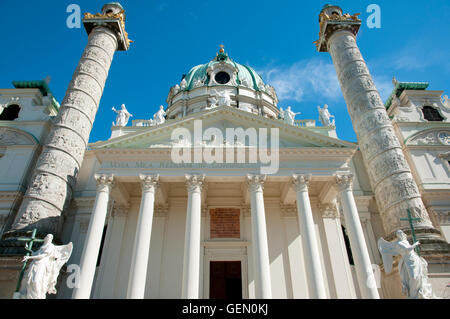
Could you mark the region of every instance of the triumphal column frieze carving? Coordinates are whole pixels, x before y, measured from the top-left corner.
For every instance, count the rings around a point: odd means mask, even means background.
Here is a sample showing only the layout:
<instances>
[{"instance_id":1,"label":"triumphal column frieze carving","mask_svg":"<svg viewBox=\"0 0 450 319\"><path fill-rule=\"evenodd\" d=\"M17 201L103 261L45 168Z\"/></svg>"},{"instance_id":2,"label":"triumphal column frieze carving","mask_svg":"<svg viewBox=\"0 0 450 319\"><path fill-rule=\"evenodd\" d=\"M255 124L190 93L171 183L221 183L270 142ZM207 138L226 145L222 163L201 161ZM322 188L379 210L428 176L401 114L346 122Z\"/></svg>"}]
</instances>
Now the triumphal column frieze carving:
<instances>
[{"instance_id":1,"label":"triumphal column frieze carving","mask_svg":"<svg viewBox=\"0 0 450 319\"><path fill-rule=\"evenodd\" d=\"M400 227L407 228L407 222L400 222L400 217L406 217L408 207L414 216L421 219L416 228L436 232L432 225L411 172L381 98L357 45L356 38L361 22L356 15L343 14L341 8L336 6L326 5L319 15L320 27L319 40L315 41L319 52L329 52L332 58L348 109L358 140L364 161L380 212L386 233L391 234Z\"/></svg>"},{"instance_id":2,"label":"triumphal column frieze carving","mask_svg":"<svg viewBox=\"0 0 450 319\"><path fill-rule=\"evenodd\" d=\"M129 40L125 31L125 12L119 3L112 3L104 6L101 13L94 15L86 13L83 22L89 36L87 45L83 53L64 97L53 127L46 140L41 154L38 159L37 164L15 222L8 236L12 236L17 232L30 230L36 228L40 234L51 233L57 233L60 217L62 212L70 201L77 176L81 166L89 137L115 51L120 50L128 50Z\"/></svg>"}]
</instances>

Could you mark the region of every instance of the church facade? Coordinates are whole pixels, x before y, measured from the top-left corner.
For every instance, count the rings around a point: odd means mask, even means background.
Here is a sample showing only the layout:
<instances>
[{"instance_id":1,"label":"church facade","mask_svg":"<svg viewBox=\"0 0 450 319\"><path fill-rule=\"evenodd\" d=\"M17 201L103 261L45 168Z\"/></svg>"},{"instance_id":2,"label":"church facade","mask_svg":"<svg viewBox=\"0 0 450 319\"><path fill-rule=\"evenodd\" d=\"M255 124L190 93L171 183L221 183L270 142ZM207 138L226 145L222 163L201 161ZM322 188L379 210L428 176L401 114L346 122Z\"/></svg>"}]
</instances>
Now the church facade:
<instances>
[{"instance_id":1,"label":"church facade","mask_svg":"<svg viewBox=\"0 0 450 319\"><path fill-rule=\"evenodd\" d=\"M379 237L392 240L395 229L402 229L411 236L410 221L421 244L421 254L428 262L429 279L437 296L449 298L450 188L450 103L442 91L427 91L428 83L393 81L393 92L382 105L354 40L360 23L356 17L343 15L338 7L326 6L321 14L318 51L331 53L358 139L358 144L338 139L332 116L326 109L319 109L321 126L312 119L296 120L293 111L279 107L276 91L249 66L237 63L221 48L211 61L194 67L168 92L167 107L162 107L152 119L135 119L128 123L131 108L118 110L109 140L86 144L101 94L90 83L92 77L103 86L114 51L129 49L122 8L110 3L97 15L86 15L84 22L89 35L89 43L61 105L54 99L46 81L14 81L14 89L0 89L0 221L2 240L0 244L0 295L8 299L14 291L21 266L17 238L36 228L41 234L52 233L62 243L72 242L74 248L66 270L60 274L56 298L244 298L403 298L396 261L392 273L385 272L377 244ZM96 106L89 109L82 94L88 94ZM103 52L94 51L97 46L107 46ZM110 23L108 28L97 21ZM409 211L417 221L413 223Z\"/></svg>"}]
</instances>

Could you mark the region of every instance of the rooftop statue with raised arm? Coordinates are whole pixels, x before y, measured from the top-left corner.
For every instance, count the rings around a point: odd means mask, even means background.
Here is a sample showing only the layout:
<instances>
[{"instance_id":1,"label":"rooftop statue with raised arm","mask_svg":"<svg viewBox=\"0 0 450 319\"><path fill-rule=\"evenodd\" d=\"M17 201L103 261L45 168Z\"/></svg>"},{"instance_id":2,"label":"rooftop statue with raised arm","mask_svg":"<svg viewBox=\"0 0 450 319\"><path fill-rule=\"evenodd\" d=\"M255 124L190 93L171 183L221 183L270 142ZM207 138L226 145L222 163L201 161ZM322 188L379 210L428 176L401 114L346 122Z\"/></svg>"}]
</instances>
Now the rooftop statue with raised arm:
<instances>
[{"instance_id":1,"label":"rooftop statue with raised arm","mask_svg":"<svg viewBox=\"0 0 450 319\"><path fill-rule=\"evenodd\" d=\"M288 106L284 112L283 111L284 118L284 122L291 125L294 125L295 117L297 115L302 113L300 112L298 112L296 113L291 110L291 106Z\"/></svg>"},{"instance_id":2,"label":"rooftop statue with raised arm","mask_svg":"<svg viewBox=\"0 0 450 319\"><path fill-rule=\"evenodd\" d=\"M117 114L115 124L113 121L113 126L126 126L130 117L132 117L132 113L131 115L127 110L125 106L125 104L122 104L120 110L116 110L113 106L112 110Z\"/></svg>"}]
</instances>

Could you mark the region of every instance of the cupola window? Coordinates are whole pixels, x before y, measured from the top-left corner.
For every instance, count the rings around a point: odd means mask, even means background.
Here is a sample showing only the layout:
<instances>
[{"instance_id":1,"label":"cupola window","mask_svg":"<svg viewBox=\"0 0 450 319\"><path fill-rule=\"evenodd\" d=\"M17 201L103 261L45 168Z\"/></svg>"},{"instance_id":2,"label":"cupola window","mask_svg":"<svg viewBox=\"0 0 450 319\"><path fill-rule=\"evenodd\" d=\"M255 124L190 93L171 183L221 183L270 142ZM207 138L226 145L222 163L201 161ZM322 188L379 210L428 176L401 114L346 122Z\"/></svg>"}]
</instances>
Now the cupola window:
<instances>
[{"instance_id":1,"label":"cupola window","mask_svg":"<svg viewBox=\"0 0 450 319\"><path fill-rule=\"evenodd\" d=\"M18 118L20 110L20 106L16 104L12 104L5 108L4 108L0 115L0 120L7 121L12 121Z\"/></svg>"},{"instance_id":2,"label":"cupola window","mask_svg":"<svg viewBox=\"0 0 450 319\"><path fill-rule=\"evenodd\" d=\"M423 114L425 119L429 121L443 121L444 118L439 114L438 110L430 106L424 106L422 109Z\"/></svg>"},{"instance_id":3,"label":"cupola window","mask_svg":"<svg viewBox=\"0 0 450 319\"><path fill-rule=\"evenodd\" d=\"M220 84L225 84L229 82L230 80L230 76L227 72L221 71L222 72L218 72L215 76L215 81Z\"/></svg>"}]
</instances>

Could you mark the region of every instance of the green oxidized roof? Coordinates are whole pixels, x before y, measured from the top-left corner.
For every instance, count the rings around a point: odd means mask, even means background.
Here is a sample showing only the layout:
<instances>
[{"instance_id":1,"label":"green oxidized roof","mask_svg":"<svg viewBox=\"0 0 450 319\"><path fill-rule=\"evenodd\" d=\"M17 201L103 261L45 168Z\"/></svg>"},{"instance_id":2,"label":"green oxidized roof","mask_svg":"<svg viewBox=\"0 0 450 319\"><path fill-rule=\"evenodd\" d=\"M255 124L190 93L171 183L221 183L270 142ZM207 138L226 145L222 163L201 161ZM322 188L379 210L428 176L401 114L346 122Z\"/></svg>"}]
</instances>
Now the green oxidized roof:
<instances>
[{"instance_id":1,"label":"green oxidized roof","mask_svg":"<svg viewBox=\"0 0 450 319\"><path fill-rule=\"evenodd\" d=\"M14 87L19 89L22 88L35 88L39 89L43 96L47 96L49 93L51 96L51 101L52 105L55 109L58 112L60 105L53 95L48 86L47 82L44 80L37 80L35 81L13 81L12 83Z\"/></svg>"},{"instance_id":2,"label":"green oxidized roof","mask_svg":"<svg viewBox=\"0 0 450 319\"><path fill-rule=\"evenodd\" d=\"M385 104L385 108L388 109L391 105L394 96L395 94L398 98L404 90L424 90L429 86L429 82L396 82L394 88L392 92L388 98Z\"/></svg>"},{"instance_id":3,"label":"green oxidized roof","mask_svg":"<svg viewBox=\"0 0 450 319\"><path fill-rule=\"evenodd\" d=\"M248 66L237 63L230 59L227 54L223 52L219 52L215 58L208 63L195 66L184 77L187 83L186 90L190 91L193 87L196 80L201 80L205 78L206 80L204 84L207 85L209 82L209 78L207 73L207 69L215 64L222 63L229 64L234 67L238 69L236 81L240 85L245 78L249 84L250 83L252 88L257 91L260 91L259 85L260 83L265 84L259 74L252 68Z\"/></svg>"}]
</instances>

